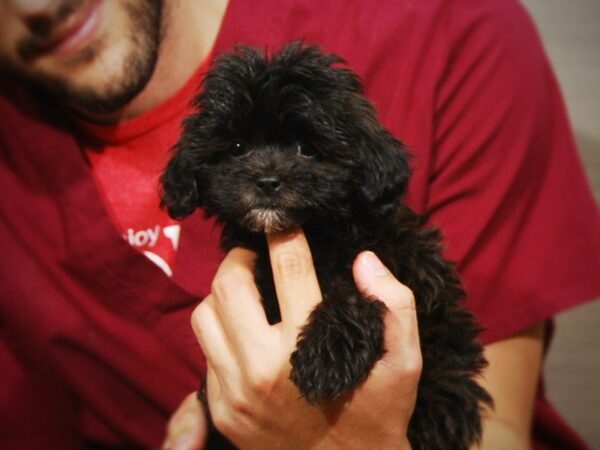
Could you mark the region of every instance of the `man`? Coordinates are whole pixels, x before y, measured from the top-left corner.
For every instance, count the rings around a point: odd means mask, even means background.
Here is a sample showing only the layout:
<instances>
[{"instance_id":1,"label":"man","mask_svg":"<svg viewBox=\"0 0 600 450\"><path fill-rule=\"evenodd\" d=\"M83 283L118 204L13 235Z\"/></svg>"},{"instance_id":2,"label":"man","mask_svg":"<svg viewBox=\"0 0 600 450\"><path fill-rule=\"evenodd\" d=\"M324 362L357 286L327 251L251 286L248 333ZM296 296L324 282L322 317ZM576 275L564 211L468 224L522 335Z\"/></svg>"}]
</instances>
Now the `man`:
<instances>
[{"instance_id":1,"label":"man","mask_svg":"<svg viewBox=\"0 0 600 450\"><path fill-rule=\"evenodd\" d=\"M376 8L350 2L199 1L3 0L0 12L0 56L3 70L0 129L3 245L0 353L6 379L1 405L3 448L145 448L160 444L163 424L185 395L194 391L202 371L208 371L209 402L218 428L241 448L408 448L406 429L414 403L421 365L412 297L368 252L358 257L353 270L359 287L382 298L391 309L386 319L386 356L350 401L324 411L304 405L285 376L296 330L320 295L303 234L268 236L280 303L287 319L277 328L268 327L257 313L259 302L251 277L252 255L236 249L223 259L216 248L217 231L197 214L179 226L158 209L155 182L209 59L238 42L271 47L302 37L344 57L360 75L386 126L413 150L415 170L408 199L415 210L431 212L431 223L443 228L448 255L457 262L469 293L468 302L486 328L483 338L489 363L481 382L495 398L495 411L488 411L481 448L576 448L584 446L552 410L539 387L546 321L559 310L599 294L600 287L595 275L600 259L597 212L578 163L557 90L534 31L520 7L512 2L380 2ZM200 449L207 433L201 410L189 396L171 419L165 446ZM194 312L192 323L208 362L201 359L187 322L198 297L207 297Z\"/></svg>"}]
</instances>

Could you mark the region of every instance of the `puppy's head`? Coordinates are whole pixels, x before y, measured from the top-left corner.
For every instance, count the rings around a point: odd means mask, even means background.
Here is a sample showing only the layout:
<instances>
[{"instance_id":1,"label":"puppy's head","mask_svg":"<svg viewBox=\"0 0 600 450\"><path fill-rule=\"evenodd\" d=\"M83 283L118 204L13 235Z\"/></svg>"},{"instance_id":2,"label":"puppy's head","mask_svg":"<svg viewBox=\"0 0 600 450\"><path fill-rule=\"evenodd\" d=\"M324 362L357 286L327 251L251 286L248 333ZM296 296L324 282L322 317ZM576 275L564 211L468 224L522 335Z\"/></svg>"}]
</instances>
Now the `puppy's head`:
<instances>
[{"instance_id":1,"label":"puppy's head","mask_svg":"<svg viewBox=\"0 0 600 450\"><path fill-rule=\"evenodd\" d=\"M396 202L405 190L409 173L406 154L401 145L380 125L373 108L363 95L360 81L353 72L339 66L341 59L300 43L291 43L272 56L251 48L241 47L217 60L204 80L202 92L196 100L198 112L185 119L182 135L174 150L174 155L161 179L163 187L162 202L172 217L183 218L198 207L204 207L208 215L216 215L222 222L235 224L254 232L279 231L314 221L346 220L354 214L383 212Z\"/></svg>"}]
</instances>

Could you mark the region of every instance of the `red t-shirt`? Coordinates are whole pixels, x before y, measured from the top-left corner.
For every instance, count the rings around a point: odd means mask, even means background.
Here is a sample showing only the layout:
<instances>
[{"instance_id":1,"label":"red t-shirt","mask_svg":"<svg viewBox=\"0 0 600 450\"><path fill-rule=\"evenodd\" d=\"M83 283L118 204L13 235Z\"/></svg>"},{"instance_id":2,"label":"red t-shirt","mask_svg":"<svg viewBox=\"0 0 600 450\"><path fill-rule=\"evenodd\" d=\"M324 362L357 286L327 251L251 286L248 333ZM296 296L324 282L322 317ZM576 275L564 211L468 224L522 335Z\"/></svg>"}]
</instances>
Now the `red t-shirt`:
<instances>
[{"instance_id":1,"label":"red t-shirt","mask_svg":"<svg viewBox=\"0 0 600 450\"><path fill-rule=\"evenodd\" d=\"M284 2L231 0L214 51L216 55L239 42L275 47L297 37L343 56L360 75L388 130L408 144L414 157L409 202L418 211L431 211L431 222L443 230L447 256L456 261L468 291L468 303L486 329L482 337L485 343L497 341L600 293L600 218L575 150L559 92L534 28L518 3L511 0L406 1L382 0L375 7L364 2L301 0ZM84 440L131 448L150 448L159 445L167 419L184 395L195 389L205 365L189 325L189 316L199 297L205 296L222 255L218 249L218 231L198 213L183 221L172 279L124 240L95 183L88 163L66 122L49 101L39 102L17 81L5 79L0 97L0 188L4 198L0 207L0 233L4 255L0 268L3 287L0 302L0 364L5 382L0 392L0 448L82 448ZM536 402L534 433L536 449L585 448L556 414L540 390Z\"/></svg>"},{"instance_id":2,"label":"red t-shirt","mask_svg":"<svg viewBox=\"0 0 600 450\"><path fill-rule=\"evenodd\" d=\"M149 112L134 119L114 125L99 125L77 120L80 131L78 138L90 163L93 175L106 207L123 238L161 268L168 276L172 276L176 252L179 243L180 227L178 222L170 218L164 209L159 208L159 179L171 155L168 150L176 143L181 131L182 120L193 111L191 101L198 92L198 87L211 59L207 58L205 62L179 91L171 99Z\"/></svg>"}]
</instances>

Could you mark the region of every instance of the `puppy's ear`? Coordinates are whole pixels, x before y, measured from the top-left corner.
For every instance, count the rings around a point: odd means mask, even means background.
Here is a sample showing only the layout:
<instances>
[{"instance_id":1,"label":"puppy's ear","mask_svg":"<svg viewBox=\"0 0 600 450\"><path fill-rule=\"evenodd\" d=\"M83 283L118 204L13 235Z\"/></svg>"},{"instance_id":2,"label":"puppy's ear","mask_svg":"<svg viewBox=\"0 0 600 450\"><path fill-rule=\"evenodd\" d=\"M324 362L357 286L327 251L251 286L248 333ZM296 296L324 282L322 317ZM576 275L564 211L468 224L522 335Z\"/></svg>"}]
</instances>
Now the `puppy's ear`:
<instances>
[{"instance_id":1,"label":"puppy's ear","mask_svg":"<svg viewBox=\"0 0 600 450\"><path fill-rule=\"evenodd\" d=\"M160 179L161 189L161 201L160 206L167 209L169 215L175 219L181 219L189 215L199 206L200 198L197 185L196 174L194 168L194 164L191 158L191 152L187 151L181 140L173 149L175 153L174 157L169 161L165 170Z\"/></svg>"},{"instance_id":2,"label":"puppy's ear","mask_svg":"<svg viewBox=\"0 0 600 450\"><path fill-rule=\"evenodd\" d=\"M338 124L351 139L347 139L357 157L358 179L362 181L358 194L363 206L382 213L398 204L406 189L410 175L409 155L405 147L386 130L378 119L376 109L364 94L362 84L357 74L347 68L330 65L343 62L342 58L329 61L328 73L335 82L332 90L334 97L328 100L330 110L332 103L336 109L331 116L344 118Z\"/></svg>"},{"instance_id":3,"label":"puppy's ear","mask_svg":"<svg viewBox=\"0 0 600 450\"><path fill-rule=\"evenodd\" d=\"M360 144L358 154L361 165L360 169L362 181L360 192L365 205L383 212L397 205L406 190L410 175L409 156L404 146L397 140L379 123L374 112L367 117L363 116L362 125L360 129L361 136L359 140Z\"/></svg>"}]
</instances>

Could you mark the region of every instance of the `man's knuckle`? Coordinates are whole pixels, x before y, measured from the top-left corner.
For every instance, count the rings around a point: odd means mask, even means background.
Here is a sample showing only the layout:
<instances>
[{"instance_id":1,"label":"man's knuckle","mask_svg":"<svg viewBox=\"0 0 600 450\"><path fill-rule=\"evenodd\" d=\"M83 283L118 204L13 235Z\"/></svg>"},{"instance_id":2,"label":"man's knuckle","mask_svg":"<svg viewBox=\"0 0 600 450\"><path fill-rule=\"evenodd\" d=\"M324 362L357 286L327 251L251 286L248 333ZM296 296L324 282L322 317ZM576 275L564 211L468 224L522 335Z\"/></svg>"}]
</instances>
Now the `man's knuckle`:
<instances>
[{"instance_id":1,"label":"man's knuckle","mask_svg":"<svg viewBox=\"0 0 600 450\"><path fill-rule=\"evenodd\" d=\"M395 358L387 358L384 356L380 362L387 372L390 377L390 380L395 380L392 385L398 385L403 386L416 384L420 379L422 371L422 360L419 354L415 355L405 355L401 359Z\"/></svg>"},{"instance_id":2,"label":"man's knuckle","mask_svg":"<svg viewBox=\"0 0 600 450\"><path fill-rule=\"evenodd\" d=\"M242 416L249 415L251 411L251 403L246 395L241 392L231 394L228 400L229 408L233 415L240 415Z\"/></svg>"},{"instance_id":3,"label":"man's knuckle","mask_svg":"<svg viewBox=\"0 0 600 450\"><path fill-rule=\"evenodd\" d=\"M423 363L420 353L416 352L414 354L406 355L403 361L403 373L408 377L414 377L419 378L422 371Z\"/></svg>"},{"instance_id":4,"label":"man's knuckle","mask_svg":"<svg viewBox=\"0 0 600 450\"><path fill-rule=\"evenodd\" d=\"M254 393L262 396L270 393L276 383L276 378L271 371L264 367L258 368L255 367L250 370L248 374L248 381L249 387Z\"/></svg>"},{"instance_id":5,"label":"man's knuckle","mask_svg":"<svg viewBox=\"0 0 600 450\"><path fill-rule=\"evenodd\" d=\"M414 292L408 287L404 285L399 285L396 290L396 295L395 295L386 302L389 308L397 311L406 310L414 311L416 307Z\"/></svg>"},{"instance_id":6,"label":"man's knuckle","mask_svg":"<svg viewBox=\"0 0 600 450\"><path fill-rule=\"evenodd\" d=\"M241 285L250 283L253 281L244 270L234 268L228 269L216 275L212 282L211 289L220 301L221 300L228 298L231 293L236 291Z\"/></svg>"},{"instance_id":7,"label":"man's knuckle","mask_svg":"<svg viewBox=\"0 0 600 450\"><path fill-rule=\"evenodd\" d=\"M190 318L191 324L193 329L197 332L203 328L203 324L205 324L207 320L207 316L209 313L208 309L211 308L206 300L195 307L192 313Z\"/></svg>"}]
</instances>

